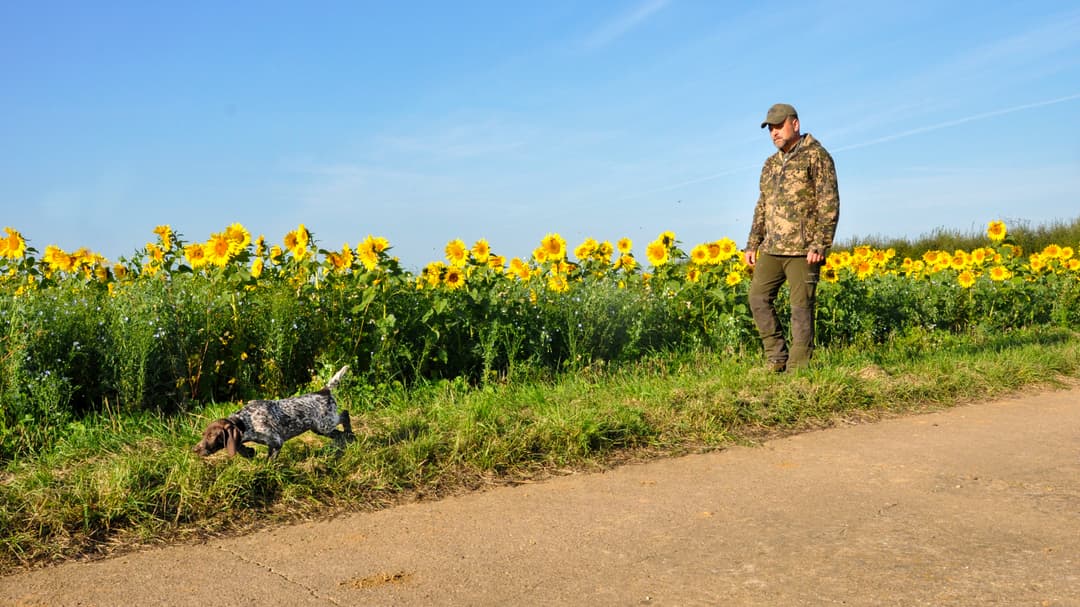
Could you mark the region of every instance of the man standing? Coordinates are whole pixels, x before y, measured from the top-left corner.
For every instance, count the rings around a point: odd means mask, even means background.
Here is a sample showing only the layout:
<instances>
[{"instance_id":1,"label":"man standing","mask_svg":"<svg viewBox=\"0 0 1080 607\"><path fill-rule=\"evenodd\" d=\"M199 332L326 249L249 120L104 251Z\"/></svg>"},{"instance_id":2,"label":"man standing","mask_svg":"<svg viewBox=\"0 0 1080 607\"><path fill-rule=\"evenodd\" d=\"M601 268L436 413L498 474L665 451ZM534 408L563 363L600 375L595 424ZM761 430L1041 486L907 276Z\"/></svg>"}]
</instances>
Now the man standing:
<instances>
[{"instance_id":1,"label":"man standing","mask_svg":"<svg viewBox=\"0 0 1080 607\"><path fill-rule=\"evenodd\" d=\"M839 215L839 194L833 159L821 144L809 134L800 134L800 122L795 108L787 104L776 104L769 109L761 127L767 127L778 152L766 159L760 178L760 191L745 252L745 261L754 269L749 294L750 308L762 341L769 368L777 372L801 368L808 364L814 349L814 317L816 290L821 266L833 242ZM791 313L791 343L789 348L774 305L778 292L785 281L789 284Z\"/></svg>"}]
</instances>

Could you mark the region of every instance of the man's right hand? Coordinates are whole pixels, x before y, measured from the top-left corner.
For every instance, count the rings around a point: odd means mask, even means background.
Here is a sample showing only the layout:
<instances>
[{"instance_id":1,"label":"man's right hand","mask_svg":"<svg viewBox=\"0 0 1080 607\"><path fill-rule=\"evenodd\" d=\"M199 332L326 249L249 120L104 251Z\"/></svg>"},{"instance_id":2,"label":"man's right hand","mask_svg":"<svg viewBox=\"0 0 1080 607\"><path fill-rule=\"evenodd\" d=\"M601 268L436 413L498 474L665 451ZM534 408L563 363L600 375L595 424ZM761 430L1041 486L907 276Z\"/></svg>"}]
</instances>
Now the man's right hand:
<instances>
[{"instance_id":1,"label":"man's right hand","mask_svg":"<svg viewBox=\"0 0 1080 607\"><path fill-rule=\"evenodd\" d=\"M744 258L747 265L751 267L755 266L756 260L756 251L747 250L744 254Z\"/></svg>"}]
</instances>

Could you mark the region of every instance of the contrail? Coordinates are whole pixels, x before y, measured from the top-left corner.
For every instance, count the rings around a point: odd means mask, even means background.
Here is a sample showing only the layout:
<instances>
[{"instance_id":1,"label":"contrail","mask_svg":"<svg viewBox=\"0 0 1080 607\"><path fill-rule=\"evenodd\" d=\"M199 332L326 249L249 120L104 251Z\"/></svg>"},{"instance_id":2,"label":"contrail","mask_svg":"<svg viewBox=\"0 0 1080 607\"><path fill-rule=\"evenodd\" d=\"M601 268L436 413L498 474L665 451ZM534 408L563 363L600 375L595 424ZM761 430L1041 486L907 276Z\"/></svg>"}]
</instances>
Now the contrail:
<instances>
[{"instance_id":1,"label":"contrail","mask_svg":"<svg viewBox=\"0 0 1080 607\"><path fill-rule=\"evenodd\" d=\"M836 153L865 147L938 130L985 119L1036 108L1043 107L1080 99L1080 92L1073 95L996 110L973 115L953 120L914 129L864 142L837 148Z\"/></svg>"},{"instance_id":2,"label":"contrail","mask_svg":"<svg viewBox=\"0 0 1080 607\"><path fill-rule=\"evenodd\" d=\"M879 144L976 121L1036 108L1054 105L1080 99L1080 92L1068 96L990 111L932 125L918 128L864 142L853 144L835 149L834 153L852 150ZM673 184L635 193L624 197L623 200L676 189L695 184L713 180L724 176L759 168L755 165L730 169L709 175Z\"/></svg>"}]
</instances>

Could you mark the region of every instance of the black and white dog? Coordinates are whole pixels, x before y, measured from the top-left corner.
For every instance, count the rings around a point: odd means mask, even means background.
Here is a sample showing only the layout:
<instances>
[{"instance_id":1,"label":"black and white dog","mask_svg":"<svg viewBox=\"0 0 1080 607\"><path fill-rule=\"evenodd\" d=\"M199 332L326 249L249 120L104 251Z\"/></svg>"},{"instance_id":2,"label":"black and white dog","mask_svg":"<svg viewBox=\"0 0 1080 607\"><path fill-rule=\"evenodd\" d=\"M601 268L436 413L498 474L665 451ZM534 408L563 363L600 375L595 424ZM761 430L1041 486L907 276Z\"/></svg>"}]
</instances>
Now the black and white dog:
<instances>
[{"instance_id":1,"label":"black and white dog","mask_svg":"<svg viewBox=\"0 0 1080 607\"><path fill-rule=\"evenodd\" d=\"M192 449L201 456L206 456L225 448L230 456L241 455L245 457L253 457L255 450L243 444L250 441L268 446L268 459L274 459L286 441L309 430L336 440L349 440L353 438L350 418L347 411L339 411L331 391L349 369L346 365L334 375L323 389L317 392L278 400L254 400L249 402L240 410L226 418L218 419L210 423L205 430L201 441ZM343 431L336 430L339 424L343 427Z\"/></svg>"}]
</instances>

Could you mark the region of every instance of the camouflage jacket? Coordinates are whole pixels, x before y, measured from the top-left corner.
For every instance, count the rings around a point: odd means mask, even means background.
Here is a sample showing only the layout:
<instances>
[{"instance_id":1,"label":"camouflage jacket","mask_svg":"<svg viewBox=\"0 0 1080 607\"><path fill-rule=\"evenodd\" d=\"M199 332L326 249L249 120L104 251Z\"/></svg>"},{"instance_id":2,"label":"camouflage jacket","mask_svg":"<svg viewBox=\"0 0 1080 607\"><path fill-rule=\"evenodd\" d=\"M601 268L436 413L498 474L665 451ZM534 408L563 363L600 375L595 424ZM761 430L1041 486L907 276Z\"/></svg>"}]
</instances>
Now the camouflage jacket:
<instances>
[{"instance_id":1,"label":"camouflage jacket","mask_svg":"<svg viewBox=\"0 0 1080 607\"><path fill-rule=\"evenodd\" d=\"M760 195L756 205L746 250L763 252L776 255L804 255L813 250L824 255L832 245L839 217L839 194L834 162L823 146L809 134L804 134L796 148L787 155L780 151L766 159L760 178Z\"/></svg>"}]
</instances>

